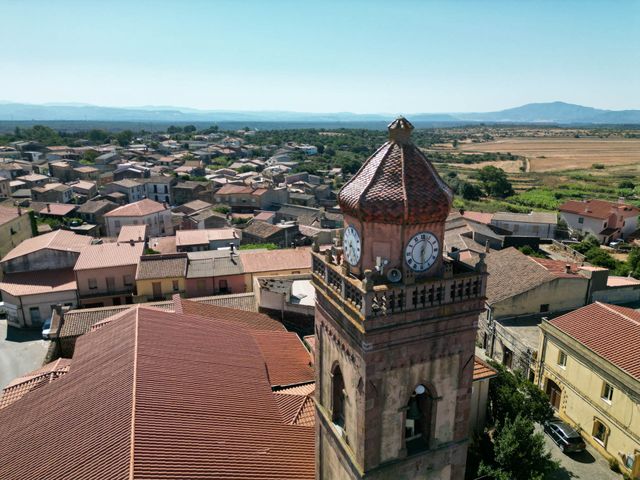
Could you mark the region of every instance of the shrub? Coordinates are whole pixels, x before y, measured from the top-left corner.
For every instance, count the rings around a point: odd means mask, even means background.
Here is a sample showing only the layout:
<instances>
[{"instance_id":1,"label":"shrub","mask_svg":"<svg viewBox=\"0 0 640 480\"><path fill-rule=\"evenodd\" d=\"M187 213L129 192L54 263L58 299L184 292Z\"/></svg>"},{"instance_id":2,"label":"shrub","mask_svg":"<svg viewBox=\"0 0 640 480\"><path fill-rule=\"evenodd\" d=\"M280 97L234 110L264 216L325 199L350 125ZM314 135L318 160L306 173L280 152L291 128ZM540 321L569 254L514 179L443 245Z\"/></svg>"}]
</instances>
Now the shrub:
<instances>
[{"instance_id":1,"label":"shrub","mask_svg":"<svg viewBox=\"0 0 640 480\"><path fill-rule=\"evenodd\" d=\"M593 163L591 167L592 169L601 170L605 168L605 165L601 163Z\"/></svg>"},{"instance_id":2,"label":"shrub","mask_svg":"<svg viewBox=\"0 0 640 480\"><path fill-rule=\"evenodd\" d=\"M609 458L608 460L609 466L612 471L616 473L621 473L621 472L618 461L614 458Z\"/></svg>"}]
</instances>

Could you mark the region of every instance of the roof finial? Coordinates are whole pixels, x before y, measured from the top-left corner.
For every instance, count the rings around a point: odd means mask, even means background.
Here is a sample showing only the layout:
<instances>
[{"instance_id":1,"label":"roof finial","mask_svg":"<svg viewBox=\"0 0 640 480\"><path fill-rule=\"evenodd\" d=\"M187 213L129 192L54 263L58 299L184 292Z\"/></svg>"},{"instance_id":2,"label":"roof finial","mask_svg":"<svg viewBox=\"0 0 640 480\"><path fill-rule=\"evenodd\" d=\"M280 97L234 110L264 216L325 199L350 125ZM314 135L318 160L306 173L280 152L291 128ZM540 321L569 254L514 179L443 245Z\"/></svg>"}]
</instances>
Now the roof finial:
<instances>
[{"instance_id":1,"label":"roof finial","mask_svg":"<svg viewBox=\"0 0 640 480\"><path fill-rule=\"evenodd\" d=\"M399 143L406 143L410 140L411 133L414 128L412 124L408 120L402 116L400 116L389 125L388 124L389 136L390 140Z\"/></svg>"}]
</instances>

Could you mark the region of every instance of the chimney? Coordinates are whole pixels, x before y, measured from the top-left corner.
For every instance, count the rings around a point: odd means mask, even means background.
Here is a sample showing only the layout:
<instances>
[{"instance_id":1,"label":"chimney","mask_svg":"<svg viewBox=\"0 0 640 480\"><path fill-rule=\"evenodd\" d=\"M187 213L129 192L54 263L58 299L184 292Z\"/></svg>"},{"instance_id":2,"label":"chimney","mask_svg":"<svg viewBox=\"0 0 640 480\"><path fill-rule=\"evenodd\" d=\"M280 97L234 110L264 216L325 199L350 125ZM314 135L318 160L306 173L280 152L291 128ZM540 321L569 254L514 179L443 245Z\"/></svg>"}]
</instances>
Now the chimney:
<instances>
[{"instance_id":1,"label":"chimney","mask_svg":"<svg viewBox=\"0 0 640 480\"><path fill-rule=\"evenodd\" d=\"M490 247L489 240L486 240L485 245L485 251L486 253L490 253Z\"/></svg>"},{"instance_id":2,"label":"chimney","mask_svg":"<svg viewBox=\"0 0 640 480\"><path fill-rule=\"evenodd\" d=\"M230 249L230 254L232 255L234 254L235 244L232 242L229 243Z\"/></svg>"},{"instance_id":3,"label":"chimney","mask_svg":"<svg viewBox=\"0 0 640 480\"><path fill-rule=\"evenodd\" d=\"M22 215L22 211L21 206L19 203L17 206L17 212L18 216L21 216Z\"/></svg>"},{"instance_id":4,"label":"chimney","mask_svg":"<svg viewBox=\"0 0 640 480\"><path fill-rule=\"evenodd\" d=\"M46 203L47 212L51 212L50 205L50 203Z\"/></svg>"},{"instance_id":5,"label":"chimney","mask_svg":"<svg viewBox=\"0 0 640 480\"><path fill-rule=\"evenodd\" d=\"M131 238L129 242L130 246L134 246L135 244L134 240L132 239Z\"/></svg>"}]
</instances>

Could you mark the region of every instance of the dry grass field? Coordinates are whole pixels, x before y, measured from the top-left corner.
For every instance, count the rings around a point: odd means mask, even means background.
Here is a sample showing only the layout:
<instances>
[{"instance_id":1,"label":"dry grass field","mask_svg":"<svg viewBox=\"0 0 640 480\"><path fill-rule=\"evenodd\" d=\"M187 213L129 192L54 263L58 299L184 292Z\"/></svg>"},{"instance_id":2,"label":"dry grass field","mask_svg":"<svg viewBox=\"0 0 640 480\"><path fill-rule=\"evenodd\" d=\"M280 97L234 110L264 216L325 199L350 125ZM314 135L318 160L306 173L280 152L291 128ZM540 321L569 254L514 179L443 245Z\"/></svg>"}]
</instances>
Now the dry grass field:
<instances>
[{"instance_id":1,"label":"dry grass field","mask_svg":"<svg viewBox=\"0 0 640 480\"><path fill-rule=\"evenodd\" d=\"M640 139L606 138L550 138L546 137L534 138L507 138L485 143L461 144L458 150L468 152L492 152L509 153L526 157L529 161L529 169L533 172L557 171L575 169L589 169L593 163L601 163L608 166L640 163Z\"/></svg>"}]
</instances>

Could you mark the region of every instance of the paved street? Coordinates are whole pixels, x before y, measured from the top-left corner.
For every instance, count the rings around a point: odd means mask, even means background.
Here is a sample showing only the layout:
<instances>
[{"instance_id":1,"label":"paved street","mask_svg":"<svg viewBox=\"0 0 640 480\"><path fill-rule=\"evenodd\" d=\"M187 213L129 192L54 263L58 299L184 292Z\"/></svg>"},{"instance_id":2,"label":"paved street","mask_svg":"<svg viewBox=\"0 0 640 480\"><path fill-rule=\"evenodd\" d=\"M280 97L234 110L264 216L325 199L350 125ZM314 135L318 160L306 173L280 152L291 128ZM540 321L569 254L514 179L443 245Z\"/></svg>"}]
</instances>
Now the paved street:
<instances>
[{"instance_id":1,"label":"paved street","mask_svg":"<svg viewBox=\"0 0 640 480\"><path fill-rule=\"evenodd\" d=\"M587 443L587 451L577 454L565 455L546 433L544 435L547 446L555 460L559 460L562 468L550 476L548 480L564 480L573 479L596 480L621 480L622 476L610 470L608 462Z\"/></svg>"},{"instance_id":2,"label":"paved street","mask_svg":"<svg viewBox=\"0 0 640 480\"><path fill-rule=\"evenodd\" d=\"M8 328L6 320L0 318L0 389L5 386L16 377L38 368L42 366L49 343L42 340L38 331L31 331Z\"/></svg>"}]
</instances>

